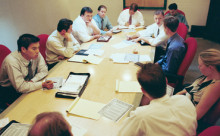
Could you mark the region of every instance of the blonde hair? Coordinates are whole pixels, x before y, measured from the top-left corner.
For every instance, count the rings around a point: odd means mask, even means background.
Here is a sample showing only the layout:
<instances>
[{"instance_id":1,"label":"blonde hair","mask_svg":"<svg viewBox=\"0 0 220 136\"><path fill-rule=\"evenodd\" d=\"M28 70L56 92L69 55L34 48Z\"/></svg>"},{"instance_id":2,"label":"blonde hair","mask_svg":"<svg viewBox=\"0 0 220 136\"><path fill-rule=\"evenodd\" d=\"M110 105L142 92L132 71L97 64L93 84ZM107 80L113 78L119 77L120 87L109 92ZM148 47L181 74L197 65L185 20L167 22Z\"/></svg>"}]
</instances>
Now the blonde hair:
<instances>
[{"instance_id":1,"label":"blonde hair","mask_svg":"<svg viewBox=\"0 0 220 136\"><path fill-rule=\"evenodd\" d=\"M200 59L202 60L204 64L208 66L209 65L215 66L218 72L220 72L220 51L216 49L208 49L204 51L199 54Z\"/></svg>"}]
</instances>

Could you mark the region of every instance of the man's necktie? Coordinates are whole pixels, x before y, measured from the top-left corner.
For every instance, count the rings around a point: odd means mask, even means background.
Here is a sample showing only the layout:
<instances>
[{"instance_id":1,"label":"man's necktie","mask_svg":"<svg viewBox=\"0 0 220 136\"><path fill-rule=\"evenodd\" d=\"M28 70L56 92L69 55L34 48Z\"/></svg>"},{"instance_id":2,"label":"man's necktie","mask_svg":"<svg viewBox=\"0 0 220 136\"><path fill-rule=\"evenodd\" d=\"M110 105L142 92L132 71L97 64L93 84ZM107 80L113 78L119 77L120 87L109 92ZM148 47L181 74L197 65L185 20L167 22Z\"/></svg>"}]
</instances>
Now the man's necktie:
<instances>
[{"instance_id":1,"label":"man's necktie","mask_svg":"<svg viewBox=\"0 0 220 136\"><path fill-rule=\"evenodd\" d=\"M158 27L157 36L159 35L159 29Z\"/></svg>"},{"instance_id":2,"label":"man's necktie","mask_svg":"<svg viewBox=\"0 0 220 136\"><path fill-rule=\"evenodd\" d=\"M102 19L101 22L101 30L103 30L103 23L104 19Z\"/></svg>"},{"instance_id":3,"label":"man's necktie","mask_svg":"<svg viewBox=\"0 0 220 136\"><path fill-rule=\"evenodd\" d=\"M129 20L129 25L133 24L132 23L132 15L130 15Z\"/></svg>"},{"instance_id":4,"label":"man's necktie","mask_svg":"<svg viewBox=\"0 0 220 136\"><path fill-rule=\"evenodd\" d=\"M28 74L25 79L26 81L30 81L33 77L32 64L31 60L30 63L28 65Z\"/></svg>"}]
</instances>

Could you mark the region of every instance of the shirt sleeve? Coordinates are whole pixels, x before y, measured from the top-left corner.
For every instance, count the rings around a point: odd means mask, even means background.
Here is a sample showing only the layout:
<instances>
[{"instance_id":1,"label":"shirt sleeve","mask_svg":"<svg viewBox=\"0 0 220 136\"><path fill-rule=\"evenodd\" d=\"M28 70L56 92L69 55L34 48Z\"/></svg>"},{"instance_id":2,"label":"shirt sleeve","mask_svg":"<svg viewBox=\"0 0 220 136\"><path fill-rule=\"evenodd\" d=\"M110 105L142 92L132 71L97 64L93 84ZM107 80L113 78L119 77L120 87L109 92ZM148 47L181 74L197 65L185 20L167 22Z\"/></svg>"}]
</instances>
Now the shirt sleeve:
<instances>
[{"instance_id":1,"label":"shirt sleeve","mask_svg":"<svg viewBox=\"0 0 220 136\"><path fill-rule=\"evenodd\" d=\"M138 13L138 20L141 26L145 25L144 24L144 21L142 13L138 11L139 15Z\"/></svg>"},{"instance_id":2,"label":"shirt sleeve","mask_svg":"<svg viewBox=\"0 0 220 136\"><path fill-rule=\"evenodd\" d=\"M121 12L118 18L118 24L121 25L125 25L126 21L127 23L125 10Z\"/></svg>"},{"instance_id":3,"label":"shirt sleeve","mask_svg":"<svg viewBox=\"0 0 220 136\"><path fill-rule=\"evenodd\" d=\"M107 22L106 26L108 30L109 28L109 30L113 28L113 27L107 16L106 15Z\"/></svg>"},{"instance_id":4,"label":"shirt sleeve","mask_svg":"<svg viewBox=\"0 0 220 136\"><path fill-rule=\"evenodd\" d=\"M66 57L72 57L73 53L74 53L74 49L73 44L74 44L72 40L72 42L68 42L67 40L66 47L63 46L63 43L59 42L61 41L55 40L48 40L47 45L48 43L47 47L50 51L54 52L58 55ZM72 35L71 37L73 37Z\"/></svg>"},{"instance_id":5,"label":"shirt sleeve","mask_svg":"<svg viewBox=\"0 0 220 136\"><path fill-rule=\"evenodd\" d=\"M118 132L117 136L132 136L147 135L145 134L146 132L146 125L145 125L143 120L139 119L141 120L137 119L137 117L134 113L134 111L132 111L131 114L131 116L125 119Z\"/></svg>"},{"instance_id":6,"label":"shirt sleeve","mask_svg":"<svg viewBox=\"0 0 220 136\"><path fill-rule=\"evenodd\" d=\"M164 31L162 32L160 32L158 36L154 38L150 37L149 37L148 41L149 39L149 43L151 46L155 46L160 45L160 44L168 39L168 37L165 33Z\"/></svg>"},{"instance_id":7,"label":"shirt sleeve","mask_svg":"<svg viewBox=\"0 0 220 136\"><path fill-rule=\"evenodd\" d=\"M26 93L37 90L42 88L42 82L29 82L25 81L23 75L21 71L22 68L26 68L23 66L21 66L17 63L9 63L11 64L7 64L7 71L9 79L12 84L12 85L18 92L22 93Z\"/></svg>"},{"instance_id":8,"label":"shirt sleeve","mask_svg":"<svg viewBox=\"0 0 220 136\"><path fill-rule=\"evenodd\" d=\"M87 31L86 25L82 24L80 24L79 21L73 29L74 36L75 35L77 35L79 40L81 40L83 42L87 42L91 40L92 39L92 35L91 37Z\"/></svg>"},{"instance_id":9,"label":"shirt sleeve","mask_svg":"<svg viewBox=\"0 0 220 136\"><path fill-rule=\"evenodd\" d=\"M36 82L44 78L48 73L48 69L47 65L46 65L44 60L41 54L39 54L38 60L37 63L36 67L35 71L36 69L36 74L35 75L31 80L34 82Z\"/></svg>"}]
</instances>

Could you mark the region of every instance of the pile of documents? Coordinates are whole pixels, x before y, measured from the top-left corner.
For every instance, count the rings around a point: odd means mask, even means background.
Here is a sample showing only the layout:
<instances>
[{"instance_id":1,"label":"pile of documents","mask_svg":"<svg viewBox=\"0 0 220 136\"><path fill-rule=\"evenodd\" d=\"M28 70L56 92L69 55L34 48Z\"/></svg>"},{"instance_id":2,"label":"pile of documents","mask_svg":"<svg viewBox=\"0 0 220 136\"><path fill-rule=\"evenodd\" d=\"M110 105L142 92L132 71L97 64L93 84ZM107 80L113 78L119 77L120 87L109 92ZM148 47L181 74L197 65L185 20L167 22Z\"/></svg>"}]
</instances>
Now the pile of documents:
<instances>
[{"instance_id":1,"label":"pile of documents","mask_svg":"<svg viewBox=\"0 0 220 136\"><path fill-rule=\"evenodd\" d=\"M117 54L112 54L110 57L111 60L112 58L113 62L118 63L124 63L135 62L133 63L138 62L146 62L151 61L150 57L147 55L132 54L116 53Z\"/></svg>"}]
</instances>

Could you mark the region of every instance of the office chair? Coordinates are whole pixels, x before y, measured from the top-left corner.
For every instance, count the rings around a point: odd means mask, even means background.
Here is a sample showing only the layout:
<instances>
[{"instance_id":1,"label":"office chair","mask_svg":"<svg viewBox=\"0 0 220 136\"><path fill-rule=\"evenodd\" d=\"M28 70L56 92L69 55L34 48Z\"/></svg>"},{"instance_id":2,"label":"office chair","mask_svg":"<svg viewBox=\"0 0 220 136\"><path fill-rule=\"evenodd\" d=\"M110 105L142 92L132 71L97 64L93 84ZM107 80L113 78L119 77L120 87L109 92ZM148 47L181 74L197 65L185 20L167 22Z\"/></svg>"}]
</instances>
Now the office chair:
<instances>
[{"instance_id":1,"label":"office chair","mask_svg":"<svg viewBox=\"0 0 220 136\"><path fill-rule=\"evenodd\" d=\"M12 52L5 46L4 45L0 45L0 55L1 53L0 58L0 69L2 64L2 63L6 56Z\"/></svg>"},{"instance_id":2,"label":"office chair","mask_svg":"<svg viewBox=\"0 0 220 136\"><path fill-rule=\"evenodd\" d=\"M213 126L209 127L203 131L199 134L197 135L200 136L220 136L220 126Z\"/></svg>"},{"instance_id":3,"label":"office chair","mask_svg":"<svg viewBox=\"0 0 220 136\"><path fill-rule=\"evenodd\" d=\"M188 69L190 65L191 64L196 52L197 46L197 42L193 37L189 37L185 42L186 47L187 51L186 50L185 56L182 62L179 67L178 72L177 70L177 74L167 74L166 72L166 75L168 79L168 84L173 87L175 88L174 93L174 94L181 90L182 88L182 86L185 74Z\"/></svg>"},{"instance_id":4,"label":"office chair","mask_svg":"<svg viewBox=\"0 0 220 136\"><path fill-rule=\"evenodd\" d=\"M177 8L177 12L185 16L185 13L182 11L178 9ZM171 12L169 11L170 10L166 11L164 15L165 15Z\"/></svg>"},{"instance_id":5,"label":"office chair","mask_svg":"<svg viewBox=\"0 0 220 136\"><path fill-rule=\"evenodd\" d=\"M185 41L186 39L186 38L188 30L185 24L180 22L176 31Z\"/></svg>"},{"instance_id":6,"label":"office chair","mask_svg":"<svg viewBox=\"0 0 220 136\"><path fill-rule=\"evenodd\" d=\"M41 34L37 36L39 37L37 38L40 38L40 43L39 41L40 45L40 52L43 57L46 63L46 51L45 53L46 49L46 43L49 36L50 35L45 34Z\"/></svg>"}]
</instances>

